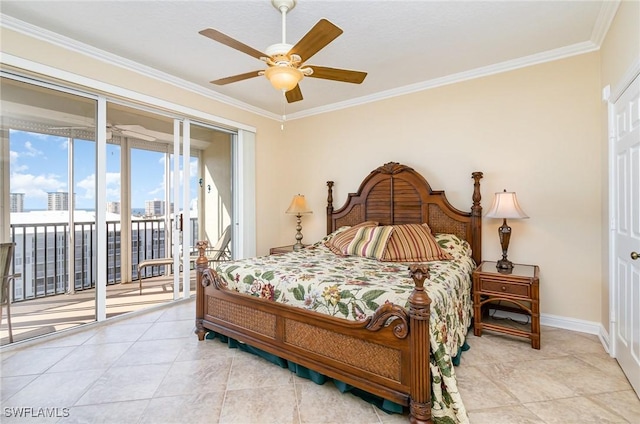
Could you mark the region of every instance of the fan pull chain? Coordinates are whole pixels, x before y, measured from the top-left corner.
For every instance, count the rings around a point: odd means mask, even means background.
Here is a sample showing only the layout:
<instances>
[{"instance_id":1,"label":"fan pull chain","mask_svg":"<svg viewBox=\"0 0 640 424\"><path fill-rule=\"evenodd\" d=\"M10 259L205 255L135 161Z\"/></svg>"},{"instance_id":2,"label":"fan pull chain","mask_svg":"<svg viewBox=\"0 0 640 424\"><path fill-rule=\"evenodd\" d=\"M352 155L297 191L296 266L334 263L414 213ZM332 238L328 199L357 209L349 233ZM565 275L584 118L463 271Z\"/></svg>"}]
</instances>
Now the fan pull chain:
<instances>
[{"instance_id":1,"label":"fan pull chain","mask_svg":"<svg viewBox=\"0 0 640 424\"><path fill-rule=\"evenodd\" d=\"M286 120L286 104L287 104L285 91L283 89L282 94L282 114L281 131L285 130L284 129L284 124Z\"/></svg>"}]
</instances>

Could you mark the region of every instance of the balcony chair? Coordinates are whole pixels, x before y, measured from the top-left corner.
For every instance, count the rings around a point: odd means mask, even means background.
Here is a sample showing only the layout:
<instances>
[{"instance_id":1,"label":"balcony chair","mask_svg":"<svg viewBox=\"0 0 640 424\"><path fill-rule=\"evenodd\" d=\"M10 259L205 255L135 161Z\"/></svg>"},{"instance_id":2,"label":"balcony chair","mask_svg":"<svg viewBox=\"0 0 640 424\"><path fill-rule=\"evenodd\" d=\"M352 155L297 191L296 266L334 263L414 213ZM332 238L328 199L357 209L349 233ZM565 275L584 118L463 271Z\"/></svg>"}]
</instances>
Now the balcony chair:
<instances>
[{"instance_id":1,"label":"balcony chair","mask_svg":"<svg viewBox=\"0 0 640 424\"><path fill-rule=\"evenodd\" d=\"M206 249L205 253L209 261L209 263L223 261L231 259L231 252L229 246L231 238L231 233L230 226L227 226L214 246L211 248ZM142 287L141 272L142 268L149 266L173 265L174 262L172 257L168 257L166 258L161 258L147 259L142 261L137 265L139 285L139 294L142 294ZM195 262L198 256L196 255L190 255L190 262ZM182 259L179 263L182 264Z\"/></svg>"},{"instance_id":2,"label":"balcony chair","mask_svg":"<svg viewBox=\"0 0 640 424\"><path fill-rule=\"evenodd\" d=\"M1 279L2 277L0 288L0 325L2 322L2 307L6 305L7 324L8 326L9 342L13 344L13 338L10 313L10 306L11 300L10 296L11 292L11 284L15 278L18 278L22 275L18 273L11 274L11 272L15 243L0 243L0 265Z\"/></svg>"}]
</instances>

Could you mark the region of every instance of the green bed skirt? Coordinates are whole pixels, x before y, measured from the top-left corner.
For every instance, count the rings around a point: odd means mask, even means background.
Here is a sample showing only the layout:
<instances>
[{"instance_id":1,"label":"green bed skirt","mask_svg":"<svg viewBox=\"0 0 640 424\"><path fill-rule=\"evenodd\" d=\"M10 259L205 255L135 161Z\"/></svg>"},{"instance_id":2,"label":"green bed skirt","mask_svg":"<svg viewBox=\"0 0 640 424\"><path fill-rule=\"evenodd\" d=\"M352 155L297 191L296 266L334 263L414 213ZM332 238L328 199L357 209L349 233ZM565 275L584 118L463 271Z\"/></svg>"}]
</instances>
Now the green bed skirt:
<instances>
[{"instance_id":1,"label":"green bed skirt","mask_svg":"<svg viewBox=\"0 0 640 424\"><path fill-rule=\"evenodd\" d=\"M322 385L328 381L332 381L341 393L349 392L374 405L380 409L388 413L397 413L401 414L407 412L407 407L369 393L338 380L329 377L308 368L262 350L238 341L213 331L208 331L205 338L212 340L217 338L222 342L227 344L229 348L236 348L256 355L283 368L287 368L298 376L312 381L317 384ZM458 355L452 359L455 366L459 365L462 352L470 349L466 342L459 350Z\"/></svg>"}]
</instances>

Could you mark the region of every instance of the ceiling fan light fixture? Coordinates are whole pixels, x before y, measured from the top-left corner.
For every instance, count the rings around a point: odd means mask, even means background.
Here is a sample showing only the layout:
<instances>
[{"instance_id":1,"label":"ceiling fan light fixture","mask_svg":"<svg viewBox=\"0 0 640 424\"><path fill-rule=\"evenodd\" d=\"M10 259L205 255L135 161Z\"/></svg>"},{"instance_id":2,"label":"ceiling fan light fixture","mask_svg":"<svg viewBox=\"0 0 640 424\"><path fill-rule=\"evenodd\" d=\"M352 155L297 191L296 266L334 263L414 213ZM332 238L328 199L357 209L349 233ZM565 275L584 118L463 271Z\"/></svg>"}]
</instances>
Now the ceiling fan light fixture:
<instances>
[{"instance_id":1,"label":"ceiling fan light fixture","mask_svg":"<svg viewBox=\"0 0 640 424\"><path fill-rule=\"evenodd\" d=\"M265 75L275 89L282 91L289 91L295 88L304 75L299 69L294 68L284 65L286 66L276 66L270 67L265 70Z\"/></svg>"}]
</instances>

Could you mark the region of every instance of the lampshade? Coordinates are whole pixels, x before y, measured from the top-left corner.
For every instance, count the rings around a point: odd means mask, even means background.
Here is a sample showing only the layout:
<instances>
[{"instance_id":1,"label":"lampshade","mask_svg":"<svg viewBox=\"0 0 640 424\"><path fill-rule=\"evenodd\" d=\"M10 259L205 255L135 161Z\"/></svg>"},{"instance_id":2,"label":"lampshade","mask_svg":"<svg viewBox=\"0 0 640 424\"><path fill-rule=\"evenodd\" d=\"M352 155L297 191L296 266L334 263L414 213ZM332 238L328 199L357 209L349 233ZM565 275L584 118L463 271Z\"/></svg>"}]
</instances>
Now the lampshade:
<instances>
[{"instance_id":1,"label":"lampshade","mask_svg":"<svg viewBox=\"0 0 640 424\"><path fill-rule=\"evenodd\" d=\"M484 217L492 218L519 219L529 218L520 206L517 200L515 192L507 192L505 189L504 192L499 192L495 194L492 205Z\"/></svg>"},{"instance_id":2,"label":"lampshade","mask_svg":"<svg viewBox=\"0 0 640 424\"><path fill-rule=\"evenodd\" d=\"M290 214L300 215L307 214L311 214L312 212L308 206L304 195L298 195L300 194L294 196L291 203L285 213Z\"/></svg>"},{"instance_id":3,"label":"lampshade","mask_svg":"<svg viewBox=\"0 0 640 424\"><path fill-rule=\"evenodd\" d=\"M303 73L298 69L287 66L273 66L265 69L265 75L271 83L273 87L279 90L289 91L296 87L296 86L303 77Z\"/></svg>"}]
</instances>

